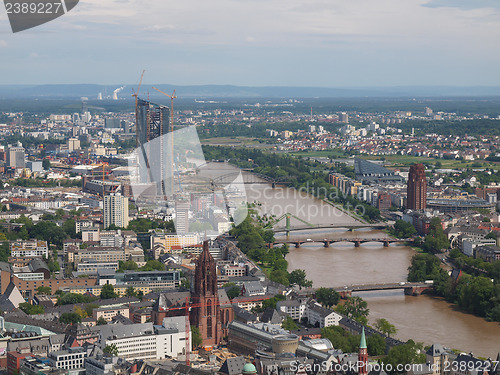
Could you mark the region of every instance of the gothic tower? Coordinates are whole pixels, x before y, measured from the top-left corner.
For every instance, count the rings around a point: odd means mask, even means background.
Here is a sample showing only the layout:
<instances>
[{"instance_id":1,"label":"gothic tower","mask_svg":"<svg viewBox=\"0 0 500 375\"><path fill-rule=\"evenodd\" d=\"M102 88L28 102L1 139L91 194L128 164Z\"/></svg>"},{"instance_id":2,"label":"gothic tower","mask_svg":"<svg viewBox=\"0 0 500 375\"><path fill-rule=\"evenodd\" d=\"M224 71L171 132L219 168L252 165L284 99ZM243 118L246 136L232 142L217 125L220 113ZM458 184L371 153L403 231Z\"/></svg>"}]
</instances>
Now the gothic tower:
<instances>
[{"instance_id":1,"label":"gothic tower","mask_svg":"<svg viewBox=\"0 0 500 375\"><path fill-rule=\"evenodd\" d=\"M222 329L220 321L216 318L219 316L219 302L217 282L216 265L215 261L209 251L208 241L203 242L203 250L198 259L195 271L194 289L192 295L191 302L193 306L190 316L191 318L191 324L195 325L200 331L203 341L202 346L213 346L219 344L222 338Z\"/></svg>"}]
</instances>

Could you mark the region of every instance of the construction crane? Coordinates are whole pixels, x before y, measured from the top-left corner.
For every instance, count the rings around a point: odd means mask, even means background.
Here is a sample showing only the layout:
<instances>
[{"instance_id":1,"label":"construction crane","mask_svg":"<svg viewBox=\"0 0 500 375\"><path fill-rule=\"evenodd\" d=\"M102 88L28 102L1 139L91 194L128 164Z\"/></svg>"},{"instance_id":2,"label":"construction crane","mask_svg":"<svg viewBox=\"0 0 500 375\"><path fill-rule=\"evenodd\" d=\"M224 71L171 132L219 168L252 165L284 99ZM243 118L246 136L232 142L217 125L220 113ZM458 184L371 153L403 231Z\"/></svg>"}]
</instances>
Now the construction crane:
<instances>
[{"instance_id":1,"label":"construction crane","mask_svg":"<svg viewBox=\"0 0 500 375\"><path fill-rule=\"evenodd\" d=\"M171 100L170 113L171 117L170 122L170 132L173 132L174 128L174 116L173 107L174 99L175 99L178 97L174 94L176 94L176 90L173 91L172 95L170 95L157 88L153 86L152 88L166 96L170 98Z\"/></svg>"},{"instance_id":2,"label":"construction crane","mask_svg":"<svg viewBox=\"0 0 500 375\"><path fill-rule=\"evenodd\" d=\"M190 343L190 323L189 314L192 308L206 307L209 306L215 307L221 304L216 302L215 301L209 304L197 303L194 304L190 302L190 297L186 297L186 300L184 306L168 308L168 311L173 310L185 310L185 349L186 357L185 362L188 367L190 364L190 350L191 352ZM254 302L263 301L267 299L262 296L255 296L242 300L238 300L238 302Z\"/></svg>"}]
</instances>

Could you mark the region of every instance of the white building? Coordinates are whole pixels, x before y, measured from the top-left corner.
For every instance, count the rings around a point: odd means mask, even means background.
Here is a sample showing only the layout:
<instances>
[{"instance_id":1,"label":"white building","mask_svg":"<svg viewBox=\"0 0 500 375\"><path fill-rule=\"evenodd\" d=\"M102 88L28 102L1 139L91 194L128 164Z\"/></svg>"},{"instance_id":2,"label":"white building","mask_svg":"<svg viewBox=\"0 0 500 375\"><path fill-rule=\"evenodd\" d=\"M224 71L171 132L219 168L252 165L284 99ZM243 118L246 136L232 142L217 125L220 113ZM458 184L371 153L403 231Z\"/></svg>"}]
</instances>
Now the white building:
<instances>
[{"instance_id":1,"label":"white building","mask_svg":"<svg viewBox=\"0 0 500 375\"><path fill-rule=\"evenodd\" d=\"M165 318L161 327L153 326L153 323L129 324L130 325L116 324L103 326L100 331L100 336L97 344L103 349L108 345L115 344L118 350L118 356L128 360L145 359L152 359L156 360L174 357L185 354L186 340L186 316Z\"/></svg>"},{"instance_id":2,"label":"white building","mask_svg":"<svg viewBox=\"0 0 500 375\"><path fill-rule=\"evenodd\" d=\"M87 351L80 347L70 348L67 350L63 350L55 352L50 352L49 356L53 366L60 369L68 370L72 370L84 368L84 362L87 355Z\"/></svg>"},{"instance_id":3,"label":"white building","mask_svg":"<svg viewBox=\"0 0 500 375\"><path fill-rule=\"evenodd\" d=\"M338 326L342 317L342 316L331 310L325 308L316 302L312 301L307 306L307 311L308 323L312 325L316 325L316 323L319 323L319 328L322 328L330 326Z\"/></svg>"},{"instance_id":4,"label":"white building","mask_svg":"<svg viewBox=\"0 0 500 375\"><path fill-rule=\"evenodd\" d=\"M12 257L40 257L44 256L48 259L48 246L47 241L31 240L26 241L18 241L10 244L11 254Z\"/></svg>"}]
</instances>

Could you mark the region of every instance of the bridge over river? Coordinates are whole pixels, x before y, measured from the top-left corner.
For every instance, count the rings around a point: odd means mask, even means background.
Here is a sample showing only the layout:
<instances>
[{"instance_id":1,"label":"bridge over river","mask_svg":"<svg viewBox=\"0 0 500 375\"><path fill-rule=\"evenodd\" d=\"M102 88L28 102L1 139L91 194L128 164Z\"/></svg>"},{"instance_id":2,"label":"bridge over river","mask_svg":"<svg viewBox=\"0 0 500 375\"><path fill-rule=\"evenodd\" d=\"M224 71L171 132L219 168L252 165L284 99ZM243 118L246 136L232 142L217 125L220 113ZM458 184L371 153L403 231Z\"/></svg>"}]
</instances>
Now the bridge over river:
<instances>
[{"instance_id":1,"label":"bridge over river","mask_svg":"<svg viewBox=\"0 0 500 375\"><path fill-rule=\"evenodd\" d=\"M432 291L434 288L433 283L419 282L399 282L395 283L382 283L374 284L352 285L347 285L342 287L338 287L332 288L340 294L342 298L351 297L353 292L375 291L390 290L395 290L402 289L406 295L412 295L417 296L425 292Z\"/></svg>"},{"instance_id":2,"label":"bridge over river","mask_svg":"<svg viewBox=\"0 0 500 375\"><path fill-rule=\"evenodd\" d=\"M325 248L329 248L331 244L339 242L349 242L353 243L355 247L360 247L361 243L373 242L377 242L382 243L384 247L389 247L389 244L394 243L404 243L409 242L414 240L410 239L402 239L390 238L386 237L384 238L335 238L313 239L306 238L298 239L279 239L274 242L271 246L282 244L293 244L296 248L300 248L302 244L309 243L323 243Z\"/></svg>"}]
</instances>

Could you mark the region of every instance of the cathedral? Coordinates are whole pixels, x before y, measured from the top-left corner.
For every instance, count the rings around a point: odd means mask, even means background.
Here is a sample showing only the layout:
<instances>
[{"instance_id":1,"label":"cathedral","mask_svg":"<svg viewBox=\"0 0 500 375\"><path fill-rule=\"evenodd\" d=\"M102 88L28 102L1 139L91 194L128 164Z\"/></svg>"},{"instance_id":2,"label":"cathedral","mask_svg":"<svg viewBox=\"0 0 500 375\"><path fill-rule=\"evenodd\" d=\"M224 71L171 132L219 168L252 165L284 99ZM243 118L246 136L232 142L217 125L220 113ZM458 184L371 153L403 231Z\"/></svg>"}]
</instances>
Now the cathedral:
<instances>
[{"instance_id":1,"label":"cathedral","mask_svg":"<svg viewBox=\"0 0 500 375\"><path fill-rule=\"evenodd\" d=\"M191 308L189 313L191 326L196 326L199 330L203 341L202 346L207 347L217 345L227 336L227 326L234 318L234 312L230 302L224 289L219 289L217 285L217 273L216 262L210 253L208 241L203 242L203 250L197 260L195 270L194 283L190 291L175 290L171 292L161 293L153 308L152 316L152 320L154 324L160 325L165 317L176 316L181 316L186 314L186 304L188 301Z\"/></svg>"}]
</instances>

